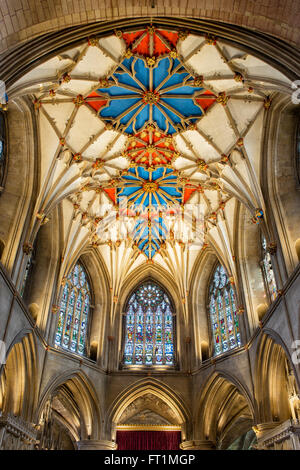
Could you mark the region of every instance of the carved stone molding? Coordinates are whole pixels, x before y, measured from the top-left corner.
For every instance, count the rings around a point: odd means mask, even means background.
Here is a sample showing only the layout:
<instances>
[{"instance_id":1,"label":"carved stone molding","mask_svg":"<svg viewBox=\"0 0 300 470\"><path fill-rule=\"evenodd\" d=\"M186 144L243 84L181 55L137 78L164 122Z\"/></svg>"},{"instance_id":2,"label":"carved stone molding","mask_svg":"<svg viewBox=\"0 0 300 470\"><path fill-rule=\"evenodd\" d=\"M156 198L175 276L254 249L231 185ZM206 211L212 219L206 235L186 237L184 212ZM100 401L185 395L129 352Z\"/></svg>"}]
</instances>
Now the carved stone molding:
<instances>
[{"instance_id":1,"label":"carved stone molding","mask_svg":"<svg viewBox=\"0 0 300 470\"><path fill-rule=\"evenodd\" d=\"M112 441L102 440L84 440L77 442L78 451L79 450L108 450L112 451L117 449L117 445L116 443Z\"/></svg>"},{"instance_id":2,"label":"carved stone molding","mask_svg":"<svg viewBox=\"0 0 300 470\"><path fill-rule=\"evenodd\" d=\"M284 441L289 441L289 448L296 450L300 450L300 421L290 419L276 426L276 423L265 423L257 426L255 430L257 435L258 443L258 448L261 449L275 448Z\"/></svg>"},{"instance_id":3,"label":"carved stone molding","mask_svg":"<svg viewBox=\"0 0 300 470\"><path fill-rule=\"evenodd\" d=\"M180 444L180 449L183 450L211 450L215 449L215 446L213 442L208 440L193 440L189 441L185 441Z\"/></svg>"},{"instance_id":4,"label":"carved stone molding","mask_svg":"<svg viewBox=\"0 0 300 470\"><path fill-rule=\"evenodd\" d=\"M37 436L37 432L35 429L34 425L23 420L22 418L14 416L11 414L0 414L0 448L9 450L12 449L28 449L32 448L37 442L36 438Z\"/></svg>"}]
</instances>

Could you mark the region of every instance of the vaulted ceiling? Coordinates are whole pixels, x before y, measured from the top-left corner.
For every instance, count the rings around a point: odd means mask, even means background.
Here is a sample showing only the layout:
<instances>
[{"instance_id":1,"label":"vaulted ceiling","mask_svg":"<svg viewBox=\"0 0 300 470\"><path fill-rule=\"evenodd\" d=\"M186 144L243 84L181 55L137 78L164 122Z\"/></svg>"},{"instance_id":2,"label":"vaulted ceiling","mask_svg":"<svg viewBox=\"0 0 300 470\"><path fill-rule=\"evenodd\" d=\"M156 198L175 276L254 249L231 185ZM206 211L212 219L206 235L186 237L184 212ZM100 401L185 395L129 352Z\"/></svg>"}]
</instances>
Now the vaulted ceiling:
<instances>
[{"instance_id":1,"label":"vaulted ceiling","mask_svg":"<svg viewBox=\"0 0 300 470\"><path fill-rule=\"evenodd\" d=\"M196 36L185 31L168 31L149 26L130 32L117 31L109 37L89 37L86 42L55 57L34 68L8 90L10 100L28 95L33 101L39 126L40 152L40 188L31 228L48 220L54 207L61 205L63 215L64 249L60 278L85 246L92 245L102 257L109 273L112 293L117 296L123 280L136 268L145 262L162 267L174 277L183 298L188 290L190 274L200 250L210 244L225 257L231 274L236 274L232 248L235 226L235 211L238 203L245 204L254 223L264 216L265 208L260 182L263 159L261 149L264 115L269 111L275 93L291 94L291 83L285 76L264 62L209 35Z\"/></svg>"}]
</instances>

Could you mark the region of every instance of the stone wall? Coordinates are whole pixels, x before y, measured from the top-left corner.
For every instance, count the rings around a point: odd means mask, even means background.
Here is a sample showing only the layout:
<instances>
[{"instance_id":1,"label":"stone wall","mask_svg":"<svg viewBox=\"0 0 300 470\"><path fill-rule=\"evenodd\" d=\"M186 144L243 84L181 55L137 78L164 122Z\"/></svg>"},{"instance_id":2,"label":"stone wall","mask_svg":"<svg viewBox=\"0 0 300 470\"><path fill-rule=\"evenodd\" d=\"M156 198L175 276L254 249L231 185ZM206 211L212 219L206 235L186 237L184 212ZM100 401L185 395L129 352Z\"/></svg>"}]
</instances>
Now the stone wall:
<instances>
[{"instance_id":1,"label":"stone wall","mask_svg":"<svg viewBox=\"0 0 300 470\"><path fill-rule=\"evenodd\" d=\"M111 441L114 430L116 413L124 400L133 403L135 398L145 393L160 394L166 402L173 403L184 417L182 423L186 440L195 439L201 442L206 440L206 433L213 447L227 437L224 430L218 435L219 418L217 409L224 406L224 413L231 413L223 403L231 395L231 405L235 402L236 413L240 414L241 429L246 426L246 431L253 425L261 424L264 418L269 416L264 407L270 408L272 415L272 392L278 393L279 415L268 417L268 429L275 426L288 417L289 404L288 391L284 391L285 382L282 378L285 373L280 357L288 361L298 384L300 380L299 366L291 361L291 356L294 351L292 344L299 332L300 270L299 265L275 302L271 307L246 345L221 356L205 360L197 370L189 372L185 370L164 372L155 371L146 373L142 371L131 372L125 371L112 371L108 373L92 360L59 350L47 343L18 294L5 271L1 268L1 287L0 294L1 316L1 339L7 342L8 360L4 375L6 381L3 392L8 394L9 374L13 372L15 393L18 392L18 376L25 374L24 378L26 386L22 388L19 399L24 402L21 407L28 410L31 406L31 415L26 415L27 421L38 426L45 404L50 397L67 387L71 391L81 416L81 426L86 425L87 431L81 430L81 439L90 437L94 439ZM20 349L17 363L12 367L13 362L9 358L17 346L21 344L28 335L34 335L34 345L30 355L25 344L24 365ZM66 415L66 423L75 418L71 418L70 410ZM32 400L32 386L36 392L36 398ZM29 374L29 368L34 365L34 373ZM19 418L24 420L24 412L20 412ZM210 417L209 422L203 418L208 413ZM4 409L5 416L10 413L10 409ZM271 344L275 352L268 353ZM290 443L299 441L288 438ZM77 381L75 389L71 382ZM289 437L292 432L289 427ZM79 434L73 440L79 439ZM76 396L76 389L80 390Z\"/></svg>"},{"instance_id":2,"label":"stone wall","mask_svg":"<svg viewBox=\"0 0 300 470\"><path fill-rule=\"evenodd\" d=\"M300 3L292 0L261 0L257 1L249 0L200 0L80 0L40 0L36 1L24 0L0 0L0 19L1 49L4 50L22 41L28 40L41 34L56 31L68 27L82 25L98 21L106 21L134 17L155 17L159 16L199 18L229 23L273 35L291 44L296 45L300 43L300 29L299 25Z\"/></svg>"}]
</instances>

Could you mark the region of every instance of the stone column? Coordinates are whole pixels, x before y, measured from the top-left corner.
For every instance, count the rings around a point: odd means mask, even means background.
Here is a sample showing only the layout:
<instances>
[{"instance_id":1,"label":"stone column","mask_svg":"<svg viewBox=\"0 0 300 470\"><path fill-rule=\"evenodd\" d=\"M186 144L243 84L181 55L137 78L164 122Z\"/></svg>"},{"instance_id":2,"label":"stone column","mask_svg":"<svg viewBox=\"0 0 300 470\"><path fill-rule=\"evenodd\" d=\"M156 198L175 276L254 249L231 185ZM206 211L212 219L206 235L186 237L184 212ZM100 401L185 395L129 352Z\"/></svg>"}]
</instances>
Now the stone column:
<instances>
[{"instance_id":1,"label":"stone column","mask_svg":"<svg viewBox=\"0 0 300 470\"><path fill-rule=\"evenodd\" d=\"M180 444L180 449L183 450L187 450L191 451L196 450L211 450L215 449L215 445L212 441L208 440L192 440L190 441L185 441Z\"/></svg>"},{"instance_id":2,"label":"stone column","mask_svg":"<svg viewBox=\"0 0 300 470\"><path fill-rule=\"evenodd\" d=\"M81 440L83 441L78 441L77 444L78 450L107 450L112 451L117 450L117 445L115 442L106 440Z\"/></svg>"}]
</instances>

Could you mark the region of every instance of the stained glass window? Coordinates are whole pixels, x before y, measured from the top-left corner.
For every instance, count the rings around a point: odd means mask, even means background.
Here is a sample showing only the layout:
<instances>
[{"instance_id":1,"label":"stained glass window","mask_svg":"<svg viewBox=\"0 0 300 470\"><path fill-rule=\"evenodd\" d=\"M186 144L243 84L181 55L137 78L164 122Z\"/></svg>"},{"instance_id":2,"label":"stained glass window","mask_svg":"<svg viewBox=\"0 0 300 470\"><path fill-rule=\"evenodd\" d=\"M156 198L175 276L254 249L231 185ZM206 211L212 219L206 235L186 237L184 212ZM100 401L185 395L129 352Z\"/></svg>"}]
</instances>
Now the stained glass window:
<instances>
[{"instance_id":1,"label":"stained glass window","mask_svg":"<svg viewBox=\"0 0 300 470\"><path fill-rule=\"evenodd\" d=\"M137 288L131 296L127 306L125 321L124 365L138 365L142 366L161 365L174 365L174 319L170 300L164 290L155 283L148 281Z\"/></svg>"},{"instance_id":2,"label":"stained glass window","mask_svg":"<svg viewBox=\"0 0 300 470\"><path fill-rule=\"evenodd\" d=\"M91 299L91 292L86 272L81 264L78 262L68 276L64 286L60 306L58 324L55 339L55 344L76 353L85 354L86 350L86 341L88 321Z\"/></svg>"},{"instance_id":3,"label":"stained glass window","mask_svg":"<svg viewBox=\"0 0 300 470\"><path fill-rule=\"evenodd\" d=\"M265 237L262 236L262 269L266 287L269 296L271 301L275 300L275 299L277 295L277 288L273 269L272 265L271 256L267 249L267 243Z\"/></svg>"},{"instance_id":4,"label":"stained glass window","mask_svg":"<svg viewBox=\"0 0 300 470\"><path fill-rule=\"evenodd\" d=\"M214 348L214 355L218 355L241 345L241 341L238 318L236 305L235 294L226 272L222 265L218 265L214 273L209 290L209 309Z\"/></svg>"}]
</instances>

